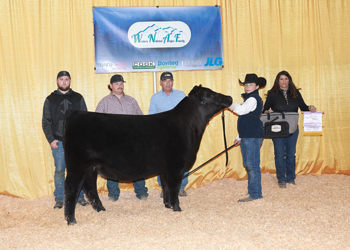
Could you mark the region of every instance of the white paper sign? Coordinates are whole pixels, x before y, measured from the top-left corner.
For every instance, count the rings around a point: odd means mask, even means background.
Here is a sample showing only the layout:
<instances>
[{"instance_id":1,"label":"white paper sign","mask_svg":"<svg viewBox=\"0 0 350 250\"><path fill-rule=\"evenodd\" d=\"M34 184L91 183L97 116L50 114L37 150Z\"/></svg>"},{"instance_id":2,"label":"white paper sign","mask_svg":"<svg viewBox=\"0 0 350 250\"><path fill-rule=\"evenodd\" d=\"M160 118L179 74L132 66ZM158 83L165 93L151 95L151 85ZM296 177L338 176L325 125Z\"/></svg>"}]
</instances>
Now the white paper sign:
<instances>
[{"instance_id":1,"label":"white paper sign","mask_svg":"<svg viewBox=\"0 0 350 250\"><path fill-rule=\"evenodd\" d=\"M322 132L322 112L313 112L315 113L308 112L304 112L304 132Z\"/></svg>"}]
</instances>

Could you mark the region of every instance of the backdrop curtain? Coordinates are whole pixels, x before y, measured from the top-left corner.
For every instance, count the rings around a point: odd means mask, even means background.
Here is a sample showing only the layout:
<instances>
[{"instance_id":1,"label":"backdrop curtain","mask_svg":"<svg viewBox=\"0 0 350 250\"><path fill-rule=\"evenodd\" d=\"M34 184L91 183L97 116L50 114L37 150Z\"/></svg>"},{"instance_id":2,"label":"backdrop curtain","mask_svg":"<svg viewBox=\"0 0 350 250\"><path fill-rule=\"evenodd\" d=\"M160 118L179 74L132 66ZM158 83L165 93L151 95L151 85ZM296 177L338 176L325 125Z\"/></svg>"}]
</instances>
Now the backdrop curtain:
<instances>
[{"instance_id":1,"label":"backdrop curtain","mask_svg":"<svg viewBox=\"0 0 350 250\"><path fill-rule=\"evenodd\" d=\"M36 199L53 193L54 163L50 147L43 133L41 123L44 99L56 88L56 76L59 71L68 70L72 78L71 88L84 96L89 111L94 111L98 102L109 93L107 85L112 74L94 74L94 45L92 7L97 6L208 6L219 5L221 9L223 33L224 70L190 71L174 71L174 88L183 90L187 95L194 85L201 85L233 97L238 104L242 101L241 94L245 89L238 84L238 78L244 79L246 73L255 73L267 79L267 86L259 92L263 99L271 87L278 72L285 69L290 73L308 105L315 105L319 111L325 111L323 136L303 136L302 114L299 125L300 133L297 148L296 174L350 174L350 154L345 152L350 146L350 124L348 88L350 67L350 4L348 0L250 0L244 1L236 0L126 0L50 0L0 0L0 7L0 171L0 194L29 199ZM243 166L240 148L236 147L229 151L229 165L225 166L225 155L220 156L190 176L187 188L198 188L224 178L247 179L247 174ZM193 169L224 149L221 114L213 117L206 129ZM125 93L136 98L143 111L147 115L153 88L153 73L124 73ZM273 147L271 139L265 139L261 149L261 171L275 174ZM225 110L227 142L231 146L237 134L237 115ZM146 180L147 186L152 189L160 189L154 177ZM106 179L98 178L99 192L106 192ZM132 183L121 184L122 190L133 190ZM156 73L158 86L160 91L159 81L160 73Z\"/></svg>"}]
</instances>

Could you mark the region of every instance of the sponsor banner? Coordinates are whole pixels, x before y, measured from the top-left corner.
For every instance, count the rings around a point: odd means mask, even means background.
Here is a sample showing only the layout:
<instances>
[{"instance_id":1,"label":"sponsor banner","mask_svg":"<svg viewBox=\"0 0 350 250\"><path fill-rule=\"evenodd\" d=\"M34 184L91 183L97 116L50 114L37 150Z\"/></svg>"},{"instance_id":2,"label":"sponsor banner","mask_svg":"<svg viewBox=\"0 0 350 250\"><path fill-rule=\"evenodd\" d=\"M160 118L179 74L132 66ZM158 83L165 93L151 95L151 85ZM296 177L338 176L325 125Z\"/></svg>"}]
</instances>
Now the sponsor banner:
<instances>
[{"instance_id":1,"label":"sponsor banner","mask_svg":"<svg viewBox=\"0 0 350 250\"><path fill-rule=\"evenodd\" d=\"M149 71L165 71L188 70L223 69L223 61L222 34L220 8L216 6L208 7L93 7L93 14L95 49L95 72L100 73Z\"/></svg>"}]
</instances>

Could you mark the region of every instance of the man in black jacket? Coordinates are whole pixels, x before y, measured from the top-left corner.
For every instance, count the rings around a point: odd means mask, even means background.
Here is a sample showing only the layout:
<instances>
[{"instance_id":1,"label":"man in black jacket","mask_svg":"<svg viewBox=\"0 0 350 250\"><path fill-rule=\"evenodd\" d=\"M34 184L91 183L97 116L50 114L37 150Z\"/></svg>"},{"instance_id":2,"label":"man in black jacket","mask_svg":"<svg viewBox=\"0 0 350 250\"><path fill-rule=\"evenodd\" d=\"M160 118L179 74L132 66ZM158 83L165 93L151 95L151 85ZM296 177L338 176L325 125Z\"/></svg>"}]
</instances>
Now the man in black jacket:
<instances>
[{"instance_id":1,"label":"man in black jacket","mask_svg":"<svg viewBox=\"0 0 350 250\"><path fill-rule=\"evenodd\" d=\"M59 209L63 208L64 192L65 170L66 164L65 165L64 151L62 143L64 124L64 120L67 110L78 110L87 111L86 104L82 95L70 89L71 79L69 72L65 71L60 71L57 76L57 80L56 80L58 89L51 93L45 100L43 110L42 125L44 133L50 145L53 154L55 167L56 167L54 177L55 189L54 194L56 203L53 209ZM83 191L82 190L78 199L78 204L85 206L90 204L84 199Z\"/></svg>"}]
</instances>

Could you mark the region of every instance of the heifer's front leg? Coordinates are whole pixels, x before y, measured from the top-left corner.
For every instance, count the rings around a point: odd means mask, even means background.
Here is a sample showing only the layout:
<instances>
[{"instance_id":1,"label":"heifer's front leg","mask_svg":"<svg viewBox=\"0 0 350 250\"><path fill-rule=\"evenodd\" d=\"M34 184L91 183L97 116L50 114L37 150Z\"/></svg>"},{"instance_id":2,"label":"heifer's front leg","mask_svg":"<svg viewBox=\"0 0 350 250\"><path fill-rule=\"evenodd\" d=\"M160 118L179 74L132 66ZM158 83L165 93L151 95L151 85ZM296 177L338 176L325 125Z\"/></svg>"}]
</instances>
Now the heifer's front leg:
<instances>
[{"instance_id":1,"label":"heifer's front leg","mask_svg":"<svg viewBox=\"0 0 350 250\"><path fill-rule=\"evenodd\" d=\"M86 195L92 206L97 212L104 211L105 211L105 209L102 204L101 200L99 198L97 190L97 171L94 169L90 169L86 177L83 185L83 189Z\"/></svg>"},{"instance_id":2,"label":"heifer's front leg","mask_svg":"<svg viewBox=\"0 0 350 250\"><path fill-rule=\"evenodd\" d=\"M170 201L170 196L169 192L168 183L165 177L165 174L160 174L161 185L163 193L163 202L166 208L171 208Z\"/></svg>"},{"instance_id":3,"label":"heifer's front leg","mask_svg":"<svg viewBox=\"0 0 350 250\"><path fill-rule=\"evenodd\" d=\"M173 211L179 211L180 213L181 209L179 205L179 197L178 199L179 188L174 188L176 189L170 189L170 204L173 208Z\"/></svg>"},{"instance_id":4,"label":"heifer's front leg","mask_svg":"<svg viewBox=\"0 0 350 250\"><path fill-rule=\"evenodd\" d=\"M72 225L76 224L75 213L76 204L81 190L81 182L82 177L74 178L73 179L72 174L68 173L65 182L65 199L64 197L65 202L64 207L65 217L67 221L68 225Z\"/></svg>"},{"instance_id":5,"label":"heifer's front leg","mask_svg":"<svg viewBox=\"0 0 350 250\"><path fill-rule=\"evenodd\" d=\"M178 195L181 184L182 178L176 178L172 177L172 179L168 181L169 193L170 201L170 205L173 209L175 211L181 211L181 209L179 205L179 200Z\"/></svg>"}]
</instances>

